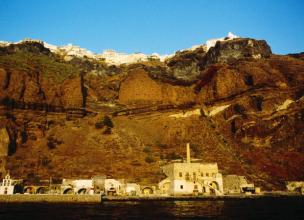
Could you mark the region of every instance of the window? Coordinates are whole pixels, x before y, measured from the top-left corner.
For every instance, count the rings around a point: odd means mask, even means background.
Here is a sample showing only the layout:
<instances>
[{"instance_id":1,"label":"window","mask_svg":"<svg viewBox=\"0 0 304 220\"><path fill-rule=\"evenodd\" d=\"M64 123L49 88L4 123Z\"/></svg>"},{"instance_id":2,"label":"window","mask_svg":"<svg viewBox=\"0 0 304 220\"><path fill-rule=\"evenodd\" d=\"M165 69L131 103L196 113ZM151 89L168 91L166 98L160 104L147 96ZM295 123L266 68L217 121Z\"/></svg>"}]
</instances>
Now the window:
<instances>
[{"instance_id":1,"label":"window","mask_svg":"<svg viewBox=\"0 0 304 220\"><path fill-rule=\"evenodd\" d=\"M188 172L186 174L186 180L190 180L190 176Z\"/></svg>"},{"instance_id":2,"label":"window","mask_svg":"<svg viewBox=\"0 0 304 220\"><path fill-rule=\"evenodd\" d=\"M182 177L182 172L179 172L179 177Z\"/></svg>"},{"instance_id":3,"label":"window","mask_svg":"<svg viewBox=\"0 0 304 220\"><path fill-rule=\"evenodd\" d=\"M209 177L209 173L206 173L206 177Z\"/></svg>"},{"instance_id":4,"label":"window","mask_svg":"<svg viewBox=\"0 0 304 220\"><path fill-rule=\"evenodd\" d=\"M201 173L201 176L204 177L204 173Z\"/></svg>"},{"instance_id":5,"label":"window","mask_svg":"<svg viewBox=\"0 0 304 220\"><path fill-rule=\"evenodd\" d=\"M196 185L194 185L194 189L198 189L198 186Z\"/></svg>"},{"instance_id":6,"label":"window","mask_svg":"<svg viewBox=\"0 0 304 220\"><path fill-rule=\"evenodd\" d=\"M183 185L180 185L180 189L183 189Z\"/></svg>"}]
</instances>

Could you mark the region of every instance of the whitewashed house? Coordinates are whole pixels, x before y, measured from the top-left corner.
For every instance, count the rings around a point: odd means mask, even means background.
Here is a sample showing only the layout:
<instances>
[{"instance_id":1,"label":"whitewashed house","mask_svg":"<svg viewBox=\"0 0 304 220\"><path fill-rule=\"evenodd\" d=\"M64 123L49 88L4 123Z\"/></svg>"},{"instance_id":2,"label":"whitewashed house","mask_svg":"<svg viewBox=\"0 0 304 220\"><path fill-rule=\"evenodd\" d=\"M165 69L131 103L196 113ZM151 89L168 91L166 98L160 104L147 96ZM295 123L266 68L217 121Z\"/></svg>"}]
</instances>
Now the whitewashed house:
<instances>
[{"instance_id":1,"label":"whitewashed house","mask_svg":"<svg viewBox=\"0 0 304 220\"><path fill-rule=\"evenodd\" d=\"M141 191L140 190L140 185L139 185L135 183L126 183L125 186L125 194L128 196L137 196L139 195Z\"/></svg>"},{"instance_id":2,"label":"whitewashed house","mask_svg":"<svg viewBox=\"0 0 304 220\"><path fill-rule=\"evenodd\" d=\"M69 192L73 191L74 194L94 194L93 181L93 179L63 179L63 193L66 194Z\"/></svg>"},{"instance_id":3,"label":"whitewashed house","mask_svg":"<svg viewBox=\"0 0 304 220\"><path fill-rule=\"evenodd\" d=\"M9 195L14 194L14 187L15 187L13 183L13 180L11 179L9 174L7 174L3 180L0 186L0 194L7 194Z\"/></svg>"},{"instance_id":4,"label":"whitewashed house","mask_svg":"<svg viewBox=\"0 0 304 220\"><path fill-rule=\"evenodd\" d=\"M120 181L113 179L105 179L105 194L108 195L121 195L123 192L123 185Z\"/></svg>"},{"instance_id":5,"label":"whitewashed house","mask_svg":"<svg viewBox=\"0 0 304 220\"><path fill-rule=\"evenodd\" d=\"M187 144L187 157L186 162L172 162L163 166L162 169L167 178L163 180L159 183L159 189L161 194L168 195L196 195L200 194L211 195L209 194L218 195L223 195L223 184L222 175L218 169L217 163L207 163L191 162L190 153L190 146L191 145Z\"/></svg>"},{"instance_id":6,"label":"whitewashed house","mask_svg":"<svg viewBox=\"0 0 304 220\"><path fill-rule=\"evenodd\" d=\"M227 194L237 194L249 192L255 193L258 187L255 187L253 183L249 183L246 178L245 176L231 175L227 175L223 177L223 181L224 193Z\"/></svg>"}]
</instances>

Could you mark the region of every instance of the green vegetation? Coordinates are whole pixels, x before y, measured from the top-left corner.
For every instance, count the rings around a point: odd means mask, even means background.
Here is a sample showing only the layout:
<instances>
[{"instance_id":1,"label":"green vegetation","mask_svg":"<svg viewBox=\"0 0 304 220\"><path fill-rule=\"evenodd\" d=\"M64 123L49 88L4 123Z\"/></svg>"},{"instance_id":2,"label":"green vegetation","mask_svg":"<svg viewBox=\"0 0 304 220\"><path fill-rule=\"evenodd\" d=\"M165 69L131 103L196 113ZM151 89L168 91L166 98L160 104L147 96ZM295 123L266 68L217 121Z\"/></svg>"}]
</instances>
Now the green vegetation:
<instances>
[{"instance_id":1,"label":"green vegetation","mask_svg":"<svg viewBox=\"0 0 304 220\"><path fill-rule=\"evenodd\" d=\"M172 152L166 155L166 159L171 160L182 159L182 157L178 154L176 152Z\"/></svg>"},{"instance_id":2,"label":"green vegetation","mask_svg":"<svg viewBox=\"0 0 304 220\"><path fill-rule=\"evenodd\" d=\"M23 51L17 51L11 54L0 55L0 67L8 68L14 68L14 70L24 71L29 72L39 72L47 79L53 79L55 82L62 83L65 79L70 78L79 74L79 70L71 64L65 63L55 59L56 58L44 54L34 53Z\"/></svg>"},{"instance_id":3,"label":"green vegetation","mask_svg":"<svg viewBox=\"0 0 304 220\"><path fill-rule=\"evenodd\" d=\"M145 159L145 160L147 163L151 163L155 162L154 157L153 159L152 155L148 155Z\"/></svg>"},{"instance_id":4,"label":"green vegetation","mask_svg":"<svg viewBox=\"0 0 304 220\"><path fill-rule=\"evenodd\" d=\"M103 124L108 127L113 128L114 126L112 121L110 117L106 115L107 116L104 116L103 120Z\"/></svg>"},{"instance_id":5,"label":"green vegetation","mask_svg":"<svg viewBox=\"0 0 304 220\"><path fill-rule=\"evenodd\" d=\"M150 146L146 146L145 148L144 146L143 152L148 153L152 152L151 151L151 147Z\"/></svg>"}]
</instances>

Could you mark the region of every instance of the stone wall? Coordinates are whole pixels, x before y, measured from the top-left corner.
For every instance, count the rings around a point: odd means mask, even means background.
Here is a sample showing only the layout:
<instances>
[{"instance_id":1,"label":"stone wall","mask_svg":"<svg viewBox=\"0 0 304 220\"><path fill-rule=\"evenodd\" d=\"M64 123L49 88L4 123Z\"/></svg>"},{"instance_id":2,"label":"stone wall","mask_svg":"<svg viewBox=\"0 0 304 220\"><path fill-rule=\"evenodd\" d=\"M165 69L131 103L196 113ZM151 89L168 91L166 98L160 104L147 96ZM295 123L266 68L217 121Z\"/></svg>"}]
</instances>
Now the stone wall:
<instances>
[{"instance_id":1,"label":"stone wall","mask_svg":"<svg viewBox=\"0 0 304 220\"><path fill-rule=\"evenodd\" d=\"M40 202L61 203L100 203L101 201L101 195L50 195L31 195L19 194L15 194L13 195L0 195L0 203L11 202L15 203L20 202L31 202L29 203L36 202Z\"/></svg>"}]
</instances>

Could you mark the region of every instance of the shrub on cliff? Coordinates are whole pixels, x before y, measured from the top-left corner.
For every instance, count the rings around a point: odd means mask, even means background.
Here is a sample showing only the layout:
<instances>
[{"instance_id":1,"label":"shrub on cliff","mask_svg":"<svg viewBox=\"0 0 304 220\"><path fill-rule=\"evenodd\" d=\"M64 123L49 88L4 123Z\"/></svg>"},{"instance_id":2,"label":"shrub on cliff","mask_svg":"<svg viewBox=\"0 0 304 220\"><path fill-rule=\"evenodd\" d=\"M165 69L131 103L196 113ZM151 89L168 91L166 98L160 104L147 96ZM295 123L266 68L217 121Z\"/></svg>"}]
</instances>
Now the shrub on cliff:
<instances>
[{"instance_id":1,"label":"shrub on cliff","mask_svg":"<svg viewBox=\"0 0 304 220\"><path fill-rule=\"evenodd\" d=\"M182 157L178 154L176 152L172 152L166 155L166 159L172 160L181 159Z\"/></svg>"},{"instance_id":2,"label":"shrub on cliff","mask_svg":"<svg viewBox=\"0 0 304 220\"><path fill-rule=\"evenodd\" d=\"M62 141L57 139L53 136L49 136L47 139L47 145L50 150L53 149L58 145L62 144L64 142Z\"/></svg>"},{"instance_id":3,"label":"shrub on cliff","mask_svg":"<svg viewBox=\"0 0 304 220\"><path fill-rule=\"evenodd\" d=\"M148 153L152 152L151 151L151 147L150 146L146 146L145 148L144 146L143 152Z\"/></svg>"},{"instance_id":4,"label":"shrub on cliff","mask_svg":"<svg viewBox=\"0 0 304 220\"><path fill-rule=\"evenodd\" d=\"M150 163L156 162L155 161L151 155L149 155L145 158L145 162Z\"/></svg>"},{"instance_id":5,"label":"shrub on cliff","mask_svg":"<svg viewBox=\"0 0 304 220\"><path fill-rule=\"evenodd\" d=\"M112 121L110 117L106 115L105 117L104 115L103 121L104 125L106 125L108 127L113 128L114 126Z\"/></svg>"},{"instance_id":6,"label":"shrub on cliff","mask_svg":"<svg viewBox=\"0 0 304 220\"><path fill-rule=\"evenodd\" d=\"M106 115L106 116L103 117L103 119L95 123L95 128L97 129L101 129L105 126L107 126L109 128L113 128L114 126L112 121L110 117Z\"/></svg>"}]
</instances>

